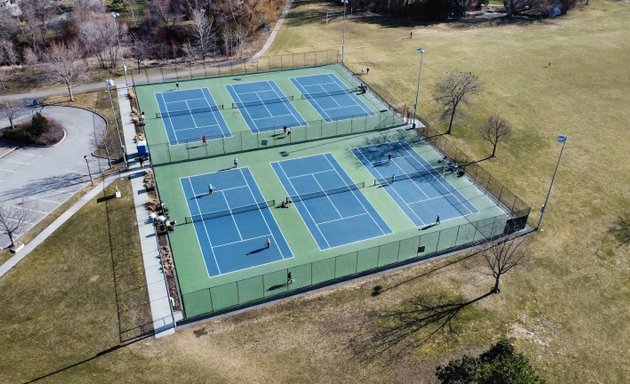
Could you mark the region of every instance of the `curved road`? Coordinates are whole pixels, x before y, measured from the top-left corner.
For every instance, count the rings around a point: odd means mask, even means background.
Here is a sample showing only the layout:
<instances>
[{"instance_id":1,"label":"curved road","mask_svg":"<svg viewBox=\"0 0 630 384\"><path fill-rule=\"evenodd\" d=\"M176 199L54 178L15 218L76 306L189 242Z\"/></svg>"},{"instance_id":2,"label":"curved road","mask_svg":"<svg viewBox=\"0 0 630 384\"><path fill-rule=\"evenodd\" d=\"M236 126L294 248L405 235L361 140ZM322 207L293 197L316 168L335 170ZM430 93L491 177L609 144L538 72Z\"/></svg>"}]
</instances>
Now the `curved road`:
<instances>
[{"instance_id":1,"label":"curved road","mask_svg":"<svg viewBox=\"0 0 630 384\"><path fill-rule=\"evenodd\" d=\"M30 211L27 230L66 200L90 180L85 155L87 155L88 164L93 175L105 170L107 162L89 155L93 150L91 144L95 130L104 129L106 122L99 116L89 111L71 107L47 106L42 109L42 114L58 121L66 131L66 136L63 141L53 147L45 148L29 147L19 148L0 159L0 204ZM10 244L7 234L0 234L0 249Z\"/></svg>"}]
</instances>

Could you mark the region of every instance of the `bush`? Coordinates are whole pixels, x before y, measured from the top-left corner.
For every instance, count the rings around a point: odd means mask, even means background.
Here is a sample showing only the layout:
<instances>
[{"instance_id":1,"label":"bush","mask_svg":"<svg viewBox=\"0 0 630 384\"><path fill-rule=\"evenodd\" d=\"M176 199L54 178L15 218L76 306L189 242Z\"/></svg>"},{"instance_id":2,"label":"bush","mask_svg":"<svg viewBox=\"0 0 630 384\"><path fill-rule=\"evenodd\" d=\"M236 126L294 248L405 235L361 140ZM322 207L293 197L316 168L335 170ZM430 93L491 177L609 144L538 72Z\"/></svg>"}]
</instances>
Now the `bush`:
<instances>
[{"instance_id":1,"label":"bush","mask_svg":"<svg viewBox=\"0 0 630 384\"><path fill-rule=\"evenodd\" d=\"M5 129L0 136L4 139L22 145L28 145L47 146L55 144L61 141L64 136L64 131L62 126L52 119L48 119L39 113L36 113L32 118L30 123L17 125L15 129Z\"/></svg>"},{"instance_id":2,"label":"bush","mask_svg":"<svg viewBox=\"0 0 630 384\"><path fill-rule=\"evenodd\" d=\"M31 135L35 138L37 138L49 131L50 127L48 120L40 113L38 112L32 117L30 129L27 129Z\"/></svg>"}]
</instances>

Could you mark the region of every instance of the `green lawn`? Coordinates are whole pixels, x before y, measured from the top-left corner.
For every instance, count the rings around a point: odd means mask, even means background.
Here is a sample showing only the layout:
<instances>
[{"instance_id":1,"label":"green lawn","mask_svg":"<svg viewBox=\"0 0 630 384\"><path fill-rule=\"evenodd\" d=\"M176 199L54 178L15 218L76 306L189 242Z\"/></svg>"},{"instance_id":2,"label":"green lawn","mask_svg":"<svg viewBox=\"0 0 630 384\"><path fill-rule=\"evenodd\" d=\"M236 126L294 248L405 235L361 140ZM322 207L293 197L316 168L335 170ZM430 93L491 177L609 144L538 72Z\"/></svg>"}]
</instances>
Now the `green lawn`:
<instances>
[{"instance_id":1,"label":"green lawn","mask_svg":"<svg viewBox=\"0 0 630 384\"><path fill-rule=\"evenodd\" d=\"M511 336L550 383L623 383L630 375L628 347L630 343L630 249L619 246L607 231L620 212L628 209L630 177L627 94L630 90L630 32L627 27L630 10L627 2L595 1L558 19L508 25L462 25L455 23L413 27L414 39L408 40L410 28L375 17L352 16L348 21L347 62L356 69L368 64L372 70L364 80L397 106L413 102L418 69L415 47L425 47L420 112L437 126L429 91L446 70L475 71L484 81L486 92L475 99L466 119L453 128L456 141L474 158L485 158L492 148L478 139L473 129L492 112L499 113L515 127L515 137L498 151L498 157L482 164L533 207L542 204L560 148L554 137L561 133L570 136L543 225L546 230L532 237L530 263L504 279L501 294L491 296L466 309L454 324L455 334L439 333L419 348L398 348L375 355L373 336L389 325L377 315L407 307L411 298L420 297L433 302L476 298L493 285L478 256L448 265L451 259L411 268L219 320L180 329L174 336L158 340L149 339L99 356L54 375L43 382L103 383L134 382L237 383L256 382L293 383L307 382L388 383L432 382L435 366L464 353L478 353L503 336ZM103 278L112 266L86 229L94 223L101 230L105 223L88 209L81 212L62 233L65 240L49 241L0 282L3 331L0 382L25 381L85 360L119 342L110 280ZM278 53L337 48L341 43L341 23L323 23L324 10L316 3L297 3L273 50ZM375 298L371 294L375 285L381 285L383 293ZM61 257L75 250L81 257Z\"/></svg>"}]
</instances>

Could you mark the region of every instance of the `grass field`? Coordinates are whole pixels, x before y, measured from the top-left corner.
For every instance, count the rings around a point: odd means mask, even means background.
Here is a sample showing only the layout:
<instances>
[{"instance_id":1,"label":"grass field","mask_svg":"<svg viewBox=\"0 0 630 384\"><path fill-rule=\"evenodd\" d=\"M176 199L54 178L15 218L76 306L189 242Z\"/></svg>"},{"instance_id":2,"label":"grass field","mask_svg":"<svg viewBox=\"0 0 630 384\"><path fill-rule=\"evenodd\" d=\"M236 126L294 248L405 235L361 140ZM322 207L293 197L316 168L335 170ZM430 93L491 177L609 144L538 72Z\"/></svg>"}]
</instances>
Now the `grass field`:
<instances>
[{"instance_id":1,"label":"grass field","mask_svg":"<svg viewBox=\"0 0 630 384\"><path fill-rule=\"evenodd\" d=\"M619 246L607 231L616 217L628 208L630 177L626 122L630 119L626 96L630 88L627 64L630 60L630 33L626 27L630 12L628 2L595 1L563 18L517 25L449 25L403 26L374 17L349 19L347 61L356 68L369 64L372 70L365 80L396 105L412 103L417 77L416 46L425 48L420 112L436 125L428 92L446 70L471 70L479 74L487 89L468 110L467 123L454 127L454 136L473 157L486 158L491 148L476 137L474 127L495 111L515 126L515 137L498 151L498 157L483 164L533 207L542 204L559 150L555 137L559 132L570 136L543 225L546 230L532 237L530 263L506 278L500 294L491 296L466 309L455 324L456 334L440 334L419 348L404 350L401 358L391 359L393 351L374 355L370 337L389 325L377 315L409 306L408 301L418 296L431 301L473 299L492 287L479 257L438 261L253 311L181 330L169 338L145 341L95 356L110 347L116 337L110 299L103 290L82 296L101 302L99 306L73 304L82 326L69 321L48 322L49 317L58 320L69 309L55 305L49 295L62 295L61 283L88 291L89 277L59 279L61 271L72 271L76 260L52 259L61 252L48 243L1 281L3 316L0 321L5 331L0 381L12 382L27 380L76 364L42 382L129 382L241 383L246 382L294 383L299 382L398 383L432 382L435 366L461 354L483 351L501 336L512 337L550 383L619 383L630 377L630 313L627 302L630 291L630 249ZM335 48L341 44L341 23L325 25L323 5L299 2L285 25L274 48L277 53ZM75 219L73 233L80 233L91 217L82 211ZM79 239L66 235L64 250L77 248ZM375 298L370 295L375 285L383 286L383 293ZM33 284L33 275L52 284ZM414 40L407 39L413 27Z\"/></svg>"}]
</instances>

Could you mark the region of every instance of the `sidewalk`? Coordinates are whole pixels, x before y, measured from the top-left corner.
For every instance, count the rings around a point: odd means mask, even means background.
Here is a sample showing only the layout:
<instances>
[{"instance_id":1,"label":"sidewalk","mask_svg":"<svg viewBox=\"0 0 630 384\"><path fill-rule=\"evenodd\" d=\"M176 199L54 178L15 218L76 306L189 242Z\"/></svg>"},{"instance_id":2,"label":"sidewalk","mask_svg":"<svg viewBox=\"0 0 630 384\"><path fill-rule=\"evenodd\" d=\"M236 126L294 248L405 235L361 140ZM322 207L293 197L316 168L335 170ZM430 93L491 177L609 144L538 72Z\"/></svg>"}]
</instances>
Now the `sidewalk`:
<instances>
[{"instance_id":1,"label":"sidewalk","mask_svg":"<svg viewBox=\"0 0 630 384\"><path fill-rule=\"evenodd\" d=\"M176 316L181 319L182 313L173 314L165 277L163 273L155 229L152 222L149 218L145 205L148 200L148 194L143 183L144 169L140 167L135 140L136 131L131 116L131 107L126 87L117 88L118 101L120 109L122 128L127 156L128 170L134 196L134 202L146 278L152 317L156 337L161 337L174 333ZM146 160L145 167L150 161Z\"/></svg>"}]
</instances>

